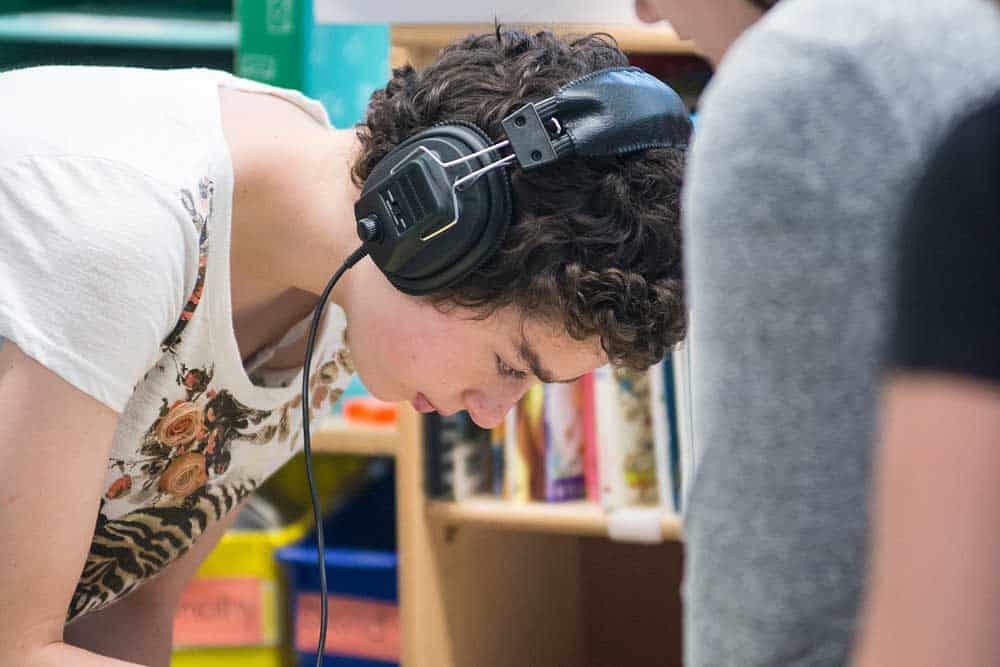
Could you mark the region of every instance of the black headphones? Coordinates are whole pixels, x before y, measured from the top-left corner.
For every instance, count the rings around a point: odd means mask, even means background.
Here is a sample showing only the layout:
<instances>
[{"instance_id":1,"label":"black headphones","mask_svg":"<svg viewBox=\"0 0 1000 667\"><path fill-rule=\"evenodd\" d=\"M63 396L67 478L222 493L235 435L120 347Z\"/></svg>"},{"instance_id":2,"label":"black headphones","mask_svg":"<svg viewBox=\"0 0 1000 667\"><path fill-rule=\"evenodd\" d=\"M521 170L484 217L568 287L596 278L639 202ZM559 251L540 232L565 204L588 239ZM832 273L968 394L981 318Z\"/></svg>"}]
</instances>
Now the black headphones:
<instances>
[{"instance_id":1,"label":"black headphones","mask_svg":"<svg viewBox=\"0 0 1000 667\"><path fill-rule=\"evenodd\" d=\"M454 285L484 263L500 246L514 213L508 165L531 170L573 155L588 157L624 155L652 148L687 149L692 127L687 109L675 91L651 75L635 67L616 67L593 72L562 86L553 97L523 106L501 122L506 136L494 144L478 126L462 122L445 122L423 130L394 149L372 169L355 208L358 234L371 258L398 289L412 295L425 294Z\"/></svg>"}]
</instances>

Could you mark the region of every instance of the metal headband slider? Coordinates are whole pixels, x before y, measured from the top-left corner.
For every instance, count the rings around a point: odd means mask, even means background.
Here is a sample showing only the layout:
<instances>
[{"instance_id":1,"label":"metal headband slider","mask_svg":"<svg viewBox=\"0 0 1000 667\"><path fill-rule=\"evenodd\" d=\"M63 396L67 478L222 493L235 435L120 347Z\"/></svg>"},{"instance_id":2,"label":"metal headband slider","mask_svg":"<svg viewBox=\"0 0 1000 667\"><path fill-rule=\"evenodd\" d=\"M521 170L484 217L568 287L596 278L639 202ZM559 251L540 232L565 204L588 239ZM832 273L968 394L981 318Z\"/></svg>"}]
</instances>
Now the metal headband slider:
<instances>
[{"instance_id":1,"label":"metal headband slider","mask_svg":"<svg viewBox=\"0 0 1000 667\"><path fill-rule=\"evenodd\" d=\"M502 120L502 125L519 164L523 169L528 170L554 162L558 157L550 136L534 104L527 104Z\"/></svg>"}]
</instances>

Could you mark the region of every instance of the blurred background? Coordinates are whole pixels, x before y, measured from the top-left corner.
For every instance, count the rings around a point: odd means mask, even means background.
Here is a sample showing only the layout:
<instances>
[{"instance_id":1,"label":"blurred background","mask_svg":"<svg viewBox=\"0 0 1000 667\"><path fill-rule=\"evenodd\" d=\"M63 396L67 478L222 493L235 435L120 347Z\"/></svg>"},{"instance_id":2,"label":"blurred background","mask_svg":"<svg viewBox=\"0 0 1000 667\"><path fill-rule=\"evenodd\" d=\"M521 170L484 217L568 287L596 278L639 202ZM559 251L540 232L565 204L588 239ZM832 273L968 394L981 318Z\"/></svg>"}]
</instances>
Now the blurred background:
<instances>
[{"instance_id":1,"label":"blurred background","mask_svg":"<svg viewBox=\"0 0 1000 667\"><path fill-rule=\"evenodd\" d=\"M483 0L458 3L436 0L419 3L400 0L140 0L129 2L81 2L70 0L0 0L0 70L46 64L79 64L136 66L158 68L207 67L221 69L273 84L298 88L325 102L335 126L351 125L361 119L369 94L385 82L390 67L407 62L426 65L444 44L473 32L490 29L493 23L554 28L575 33L598 31L612 33L637 64L667 79L683 94L693 111L711 71L692 43L679 40L668 25L646 26L636 22L630 1L609 2L554 0L542 8L530 1L503 2L501 8Z\"/></svg>"},{"instance_id":2,"label":"blurred background","mask_svg":"<svg viewBox=\"0 0 1000 667\"><path fill-rule=\"evenodd\" d=\"M356 380L314 437L326 528L332 616L324 666L387 667L406 659L409 665L575 665L680 664L680 549L673 520L662 520L667 542L651 549L611 544L607 518L590 495L551 512L533 497L529 513L516 508L502 479L495 434L480 432L466 417L424 420L373 400ZM443 46L470 33L491 32L495 25L550 29L564 34L609 33L634 63L675 87L693 113L713 72L694 44L679 39L668 25L646 26L635 21L631 0L519 0L507 2L425 0L138 0L131 2L83 2L68 0L0 0L0 71L40 65L92 65L161 68L211 67L274 85L297 89L323 102L335 127L361 122L369 95L385 83L393 66L430 64ZM314 664L318 619L318 566L302 458L298 456L260 489L186 591L175 622L173 667L284 667ZM454 521L490 529L455 538ZM459 504L467 493L487 494L487 505ZM494 456L492 478L486 460ZM621 570L629 576L603 576Z\"/></svg>"}]
</instances>

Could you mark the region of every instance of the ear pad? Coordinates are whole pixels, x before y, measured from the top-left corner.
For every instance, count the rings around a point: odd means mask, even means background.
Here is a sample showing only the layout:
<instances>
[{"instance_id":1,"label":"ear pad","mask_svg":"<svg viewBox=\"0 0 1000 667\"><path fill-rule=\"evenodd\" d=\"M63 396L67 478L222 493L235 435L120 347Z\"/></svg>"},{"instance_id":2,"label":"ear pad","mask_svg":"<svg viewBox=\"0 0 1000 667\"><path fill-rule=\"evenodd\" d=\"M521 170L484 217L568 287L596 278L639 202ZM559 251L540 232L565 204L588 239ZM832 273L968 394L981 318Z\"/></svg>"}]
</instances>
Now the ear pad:
<instances>
[{"instance_id":1,"label":"ear pad","mask_svg":"<svg viewBox=\"0 0 1000 667\"><path fill-rule=\"evenodd\" d=\"M453 220L451 183L501 157L495 152L482 155L443 170L434 160L424 158L418 168L413 156L422 154L421 147L433 152L441 162L449 162L483 150L494 143L478 128L468 123L443 123L423 131L399 145L376 165L367 179L355 211L358 220L373 213L382 218L393 218L385 203L390 192L395 192L390 209L404 195L408 206L406 221L391 225L384 219L381 237L366 242L371 257L397 289L412 295L426 294L455 284L477 268L493 254L503 240L512 217L511 186L505 167L489 171L458 192L458 223L432 238L421 240ZM440 207L446 204L447 213L434 214L435 206Z\"/></svg>"}]
</instances>

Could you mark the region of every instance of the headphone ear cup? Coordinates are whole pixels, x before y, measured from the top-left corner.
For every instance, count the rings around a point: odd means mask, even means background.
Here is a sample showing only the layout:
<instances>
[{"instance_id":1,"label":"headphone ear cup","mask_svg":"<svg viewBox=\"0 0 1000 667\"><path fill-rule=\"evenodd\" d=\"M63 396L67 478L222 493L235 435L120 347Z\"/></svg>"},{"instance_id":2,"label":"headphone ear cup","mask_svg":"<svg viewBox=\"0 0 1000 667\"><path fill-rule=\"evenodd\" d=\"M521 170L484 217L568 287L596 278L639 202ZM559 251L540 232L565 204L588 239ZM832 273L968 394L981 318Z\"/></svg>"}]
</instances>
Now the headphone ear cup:
<instances>
[{"instance_id":1,"label":"headphone ear cup","mask_svg":"<svg viewBox=\"0 0 1000 667\"><path fill-rule=\"evenodd\" d=\"M502 200L496 208L497 212L502 212L502 218L495 221L497 228L495 233L483 235L483 240L478 251L475 255L474 262L456 282L476 271L490 260L496 253L505 240L513 220L513 208L514 204L513 189L510 170L506 167L500 167L485 174L481 179L486 177L491 196L501 196ZM479 133L488 146L494 143L489 138L479 127L473 124L459 121L457 122ZM494 155L493 159L499 159L499 155Z\"/></svg>"},{"instance_id":2,"label":"headphone ear cup","mask_svg":"<svg viewBox=\"0 0 1000 667\"><path fill-rule=\"evenodd\" d=\"M369 243L369 254L393 285L407 294L418 295L431 293L455 285L488 260L502 242L512 219L512 199L510 178L504 166L485 173L458 193L459 210L457 225L414 246L414 234L424 235L442 226L439 221L433 230L413 228L400 235L390 234L380 242ZM363 211L361 204L371 197L372 189L387 190L393 178L399 181L397 186L419 192L434 190L434 197L451 199L451 188L429 180L416 184L401 175L405 170L393 173L393 168L424 148L434 153L442 163L468 157L491 146L493 142L481 129L470 123L450 122L432 126L399 145L376 165L366 180L359 203L354 209L359 220ZM449 183L500 158L493 151L449 167L444 182Z\"/></svg>"}]
</instances>

